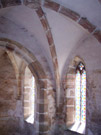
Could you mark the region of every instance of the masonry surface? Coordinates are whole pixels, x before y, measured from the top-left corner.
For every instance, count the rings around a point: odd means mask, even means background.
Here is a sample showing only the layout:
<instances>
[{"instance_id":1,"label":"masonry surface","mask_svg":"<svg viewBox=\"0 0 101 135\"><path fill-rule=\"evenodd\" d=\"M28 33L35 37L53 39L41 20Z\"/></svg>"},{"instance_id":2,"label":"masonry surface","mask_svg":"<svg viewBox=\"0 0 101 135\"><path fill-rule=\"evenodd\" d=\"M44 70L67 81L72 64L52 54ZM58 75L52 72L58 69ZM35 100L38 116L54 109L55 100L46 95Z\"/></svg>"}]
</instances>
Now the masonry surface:
<instances>
[{"instance_id":1,"label":"masonry surface","mask_svg":"<svg viewBox=\"0 0 101 135\"><path fill-rule=\"evenodd\" d=\"M101 86L100 82L101 78L101 15L101 4L100 0L89 0L84 2L79 0L71 1L71 2L64 0L65 1L59 0L0 0L0 135L78 135L82 134L89 135L101 135ZM75 129L73 128L76 124L75 120L76 106L76 90L75 92L76 84L76 70L77 66L81 61L85 66L87 75L86 84L86 125L83 132L79 128ZM33 77L35 81L33 84ZM34 122L31 120L34 119Z\"/></svg>"}]
</instances>

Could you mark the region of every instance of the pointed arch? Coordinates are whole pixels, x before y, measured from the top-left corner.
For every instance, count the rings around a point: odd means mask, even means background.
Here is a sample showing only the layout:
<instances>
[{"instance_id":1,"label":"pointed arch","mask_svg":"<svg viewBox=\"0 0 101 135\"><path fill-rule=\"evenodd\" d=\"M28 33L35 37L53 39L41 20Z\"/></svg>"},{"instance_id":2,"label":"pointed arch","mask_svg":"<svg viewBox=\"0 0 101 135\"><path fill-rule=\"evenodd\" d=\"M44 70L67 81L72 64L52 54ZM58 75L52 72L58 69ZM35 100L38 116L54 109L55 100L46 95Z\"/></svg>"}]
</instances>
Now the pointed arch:
<instances>
[{"instance_id":1,"label":"pointed arch","mask_svg":"<svg viewBox=\"0 0 101 135\"><path fill-rule=\"evenodd\" d=\"M46 94L47 85L45 81L42 81L48 78L47 77L41 65L37 60L35 56L28 50L22 46L22 45L17 42L7 39L3 38L0 38L0 48L3 48L3 50L12 52L16 54L26 62L28 67L34 76L35 77L38 88L37 93L36 111L35 114L36 112L35 125L33 126L38 127L35 132L39 133L41 132L43 134L47 132L48 132L49 128L48 130L48 125L43 124L45 123L48 123L49 119L47 119L48 117L48 110L47 93ZM23 97L23 88L24 87L18 86L22 88L22 90L18 92L18 94L17 96L19 97L16 99L22 101ZM18 84L21 85L22 85L23 81L22 81ZM22 74L21 79L22 77L21 81L22 80L24 76ZM25 67L23 64L22 67ZM21 67L21 71L23 70ZM42 124L40 124L41 122Z\"/></svg>"},{"instance_id":2,"label":"pointed arch","mask_svg":"<svg viewBox=\"0 0 101 135\"><path fill-rule=\"evenodd\" d=\"M85 108L84 107L86 104L85 94L86 94L83 90L85 89L86 85L86 79L84 79L85 77L86 66L84 62L80 57L76 56L70 63L68 68L66 74L64 82L66 83L64 83L65 95L66 95L65 98L65 103L66 117L66 121L65 119L66 124L69 129L77 132L84 133L85 131L86 120L83 119L85 119L86 111L86 109L84 113L81 111L84 111ZM82 132L81 129L82 123L85 125L82 127ZM82 70L83 69L85 70Z\"/></svg>"}]
</instances>

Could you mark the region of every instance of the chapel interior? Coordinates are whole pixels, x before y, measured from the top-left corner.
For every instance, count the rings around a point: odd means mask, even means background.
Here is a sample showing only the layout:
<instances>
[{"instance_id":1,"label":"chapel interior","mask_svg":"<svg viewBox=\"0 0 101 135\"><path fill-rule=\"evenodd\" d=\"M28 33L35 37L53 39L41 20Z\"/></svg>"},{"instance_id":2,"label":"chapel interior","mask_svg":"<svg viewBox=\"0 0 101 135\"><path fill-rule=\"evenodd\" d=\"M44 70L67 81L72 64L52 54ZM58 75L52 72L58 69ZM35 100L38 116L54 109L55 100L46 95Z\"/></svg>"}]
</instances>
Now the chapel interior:
<instances>
[{"instance_id":1,"label":"chapel interior","mask_svg":"<svg viewBox=\"0 0 101 135\"><path fill-rule=\"evenodd\" d=\"M0 135L101 135L101 0L0 0Z\"/></svg>"}]
</instances>

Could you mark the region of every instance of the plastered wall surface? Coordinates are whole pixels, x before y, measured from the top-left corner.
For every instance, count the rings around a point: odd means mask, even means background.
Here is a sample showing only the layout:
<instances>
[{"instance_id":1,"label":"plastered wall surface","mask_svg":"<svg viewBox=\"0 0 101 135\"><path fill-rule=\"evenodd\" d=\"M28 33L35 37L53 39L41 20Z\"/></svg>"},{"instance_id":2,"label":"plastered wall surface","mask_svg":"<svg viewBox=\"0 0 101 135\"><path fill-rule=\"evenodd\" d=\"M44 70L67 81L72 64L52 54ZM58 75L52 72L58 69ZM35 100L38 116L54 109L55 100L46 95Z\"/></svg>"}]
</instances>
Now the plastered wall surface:
<instances>
[{"instance_id":1,"label":"plastered wall surface","mask_svg":"<svg viewBox=\"0 0 101 135\"><path fill-rule=\"evenodd\" d=\"M35 11L24 6L18 6L16 7L10 7L6 9L2 9L0 13L1 15L0 20L1 18L0 25L1 23L0 33L1 31L0 37L3 38L7 38L20 43L30 51L34 53L32 54L35 54L38 60L43 63L43 67L44 67L45 63L48 70L49 68L46 63L48 63L50 66L53 73L53 67L50 53L47 40L45 36L44 31L42 27L38 17L37 16Z\"/></svg>"},{"instance_id":2,"label":"plastered wall surface","mask_svg":"<svg viewBox=\"0 0 101 135\"><path fill-rule=\"evenodd\" d=\"M68 8L72 9L76 12L78 13L83 17L89 18L88 19L88 20L99 28L101 29L101 13L100 15L101 11L101 5L98 0L84 0L86 1L80 0L74 0L76 1L70 0L62 0L64 1L58 0L52 0L54 1L61 4L62 5ZM85 7L87 8L84 8Z\"/></svg>"},{"instance_id":3,"label":"plastered wall surface","mask_svg":"<svg viewBox=\"0 0 101 135\"><path fill-rule=\"evenodd\" d=\"M86 126L85 135L101 135L101 103L100 105L101 97L101 91L100 93L101 86L100 82L101 78L101 55L100 30L97 39L92 35L96 29L92 27L92 25L87 24L87 29L85 29L77 21L81 20L74 21L60 13L61 12L56 12L44 7L44 3L42 6L42 10L40 7L38 11L32 7L35 7L34 3L40 4L46 1L25 1L26 5L8 7L0 9L0 81L0 132L3 135L58 135L66 134L64 135L75 135L79 133L68 130L68 125L66 125L71 118L71 116L68 120L69 113L75 115L73 106L70 112L70 108L66 108L66 106L70 106L75 104L74 100L64 100L68 97L69 93L71 97L75 96L74 88L75 90L75 71L76 67L71 64L75 57L77 57L84 62L86 68L87 76L87 93L86 97L87 103L86 116ZM34 76L35 76L37 89L36 94L35 104L36 108L35 113L35 121L32 125L24 121L24 80L25 72L24 72L26 65ZM77 12L82 16L85 17L100 29L100 6L98 1L89 0L84 3L78 0L74 2L68 1L53 0ZM31 82L26 79L25 83L29 86ZM19 44L20 48L19 50L16 45L13 40ZM70 88L73 84L73 89L69 89L65 87L67 84ZM55 11L57 7L53 6L57 3L50 3L54 8ZM81 4L88 8L82 8ZM75 6L74 4L78 2L80 3ZM10 40L10 42L7 40L2 38L6 38ZM27 93L26 98L30 95ZM26 6L30 2L29 7ZM91 29L91 33L87 32ZM61 5L59 11L61 11ZM95 8L96 12L93 12ZM59 75L58 72L58 67L59 69ZM47 25L49 25L47 30ZM56 79L58 81L56 84ZM24 4L24 1L21 2ZM42 19L43 21L43 26L42 23Z\"/></svg>"},{"instance_id":4,"label":"plastered wall surface","mask_svg":"<svg viewBox=\"0 0 101 135\"><path fill-rule=\"evenodd\" d=\"M55 44L57 56L58 57L59 69L60 77L63 69L63 67L66 61L66 59L70 54L72 50L76 45L81 38L87 34L88 34L87 32L82 29L81 28L80 26L75 23L75 22L68 18L59 14L60 13L57 13L49 9L47 9L45 8L44 10L46 14L52 31L53 37Z\"/></svg>"}]
</instances>

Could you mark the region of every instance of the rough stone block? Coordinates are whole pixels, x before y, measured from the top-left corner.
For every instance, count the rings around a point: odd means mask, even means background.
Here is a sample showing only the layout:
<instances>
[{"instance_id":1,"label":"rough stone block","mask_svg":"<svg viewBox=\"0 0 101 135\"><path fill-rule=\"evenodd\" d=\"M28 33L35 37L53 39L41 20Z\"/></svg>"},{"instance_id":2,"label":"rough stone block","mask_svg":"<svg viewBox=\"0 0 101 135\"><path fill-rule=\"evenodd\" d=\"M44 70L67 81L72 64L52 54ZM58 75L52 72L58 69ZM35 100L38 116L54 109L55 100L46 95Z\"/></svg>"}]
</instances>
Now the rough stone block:
<instances>
[{"instance_id":1,"label":"rough stone block","mask_svg":"<svg viewBox=\"0 0 101 135\"><path fill-rule=\"evenodd\" d=\"M41 22L45 31L49 30L48 29L48 23L46 19L44 17L43 19L42 17Z\"/></svg>"},{"instance_id":2,"label":"rough stone block","mask_svg":"<svg viewBox=\"0 0 101 135\"><path fill-rule=\"evenodd\" d=\"M59 12L74 20L76 21L77 20L80 18L80 15L73 11L69 9L62 6Z\"/></svg>"},{"instance_id":3,"label":"rough stone block","mask_svg":"<svg viewBox=\"0 0 101 135\"><path fill-rule=\"evenodd\" d=\"M54 45L52 46L50 46L50 50L51 52L52 58L56 58L56 50Z\"/></svg>"},{"instance_id":4,"label":"rough stone block","mask_svg":"<svg viewBox=\"0 0 101 135\"><path fill-rule=\"evenodd\" d=\"M28 100L28 102L30 98L29 94L24 94L24 100Z\"/></svg>"},{"instance_id":5,"label":"rough stone block","mask_svg":"<svg viewBox=\"0 0 101 135\"><path fill-rule=\"evenodd\" d=\"M42 132L47 132L49 130L49 126L47 125L39 125L39 131Z\"/></svg>"},{"instance_id":6,"label":"rough stone block","mask_svg":"<svg viewBox=\"0 0 101 135\"><path fill-rule=\"evenodd\" d=\"M38 62L39 61L36 61L31 63L28 65L29 69L33 72L32 73L34 72L35 76L37 76L37 78L44 79L46 78L46 76L41 66Z\"/></svg>"},{"instance_id":7,"label":"rough stone block","mask_svg":"<svg viewBox=\"0 0 101 135\"><path fill-rule=\"evenodd\" d=\"M74 120L74 114L72 113L68 114L67 115L66 121L68 121L73 122Z\"/></svg>"},{"instance_id":8,"label":"rough stone block","mask_svg":"<svg viewBox=\"0 0 101 135\"><path fill-rule=\"evenodd\" d=\"M48 104L37 104L37 112L42 113L49 111L48 110Z\"/></svg>"},{"instance_id":9,"label":"rough stone block","mask_svg":"<svg viewBox=\"0 0 101 135\"><path fill-rule=\"evenodd\" d=\"M41 7L36 10L36 11L39 17L41 17L45 14L44 13Z\"/></svg>"},{"instance_id":10,"label":"rough stone block","mask_svg":"<svg viewBox=\"0 0 101 135\"><path fill-rule=\"evenodd\" d=\"M55 55L56 55L55 53L53 58L55 57L55 60L53 61L55 68L56 71L58 68L58 61L56 56Z\"/></svg>"},{"instance_id":11,"label":"rough stone block","mask_svg":"<svg viewBox=\"0 0 101 135\"><path fill-rule=\"evenodd\" d=\"M74 107L67 107L66 110L67 114L75 113L74 112Z\"/></svg>"},{"instance_id":12,"label":"rough stone block","mask_svg":"<svg viewBox=\"0 0 101 135\"><path fill-rule=\"evenodd\" d=\"M44 6L46 7L54 10L57 11L59 10L60 5L54 2L49 0L45 0L45 2Z\"/></svg>"},{"instance_id":13,"label":"rough stone block","mask_svg":"<svg viewBox=\"0 0 101 135\"><path fill-rule=\"evenodd\" d=\"M29 107L30 106L30 102L26 102L25 100L24 105L24 107Z\"/></svg>"},{"instance_id":14,"label":"rough stone block","mask_svg":"<svg viewBox=\"0 0 101 135\"><path fill-rule=\"evenodd\" d=\"M74 74L67 74L67 79L75 79L76 75Z\"/></svg>"},{"instance_id":15,"label":"rough stone block","mask_svg":"<svg viewBox=\"0 0 101 135\"><path fill-rule=\"evenodd\" d=\"M97 38L97 39L101 44L101 31L100 30L96 30L98 31L95 31L93 35Z\"/></svg>"},{"instance_id":16,"label":"rough stone block","mask_svg":"<svg viewBox=\"0 0 101 135\"><path fill-rule=\"evenodd\" d=\"M69 105L74 105L74 98L66 98L66 104Z\"/></svg>"},{"instance_id":17,"label":"rough stone block","mask_svg":"<svg viewBox=\"0 0 101 135\"><path fill-rule=\"evenodd\" d=\"M49 117L48 118L48 114L45 113L41 114L36 113L36 120L40 122L43 122L48 121Z\"/></svg>"},{"instance_id":18,"label":"rough stone block","mask_svg":"<svg viewBox=\"0 0 101 135\"><path fill-rule=\"evenodd\" d=\"M30 110L29 112L29 108L24 108L24 112L25 116L27 114L29 114Z\"/></svg>"},{"instance_id":19,"label":"rough stone block","mask_svg":"<svg viewBox=\"0 0 101 135\"><path fill-rule=\"evenodd\" d=\"M39 81L38 79L39 86L40 84L40 89L46 89L47 87L47 80L40 79Z\"/></svg>"},{"instance_id":20,"label":"rough stone block","mask_svg":"<svg viewBox=\"0 0 101 135\"><path fill-rule=\"evenodd\" d=\"M48 32L46 34L48 41L49 45L52 45L53 43L53 39L52 34L50 30L48 30Z\"/></svg>"},{"instance_id":21,"label":"rough stone block","mask_svg":"<svg viewBox=\"0 0 101 135\"><path fill-rule=\"evenodd\" d=\"M5 7L11 5L16 5L21 4L21 0L1 0L1 2L4 8Z\"/></svg>"},{"instance_id":22,"label":"rough stone block","mask_svg":"<svg viewBox=\"0 0 101 135\"><path fill-rule=\"evenodd\" d=\"M93 32L94 31L96 27L89 22L86 18L81 18L79 22L79 24L90 32Z\"/></svg>"},{"instance_id":23,"label":"rough stone block","mask_svg":"<svg viewBox=\"0 0 101 135\"><path fill-rule=\"evenodd\" d=\"M75 89L71 89L70 92L70 96L75 96Z\"/></svg>"}]
</instances>

